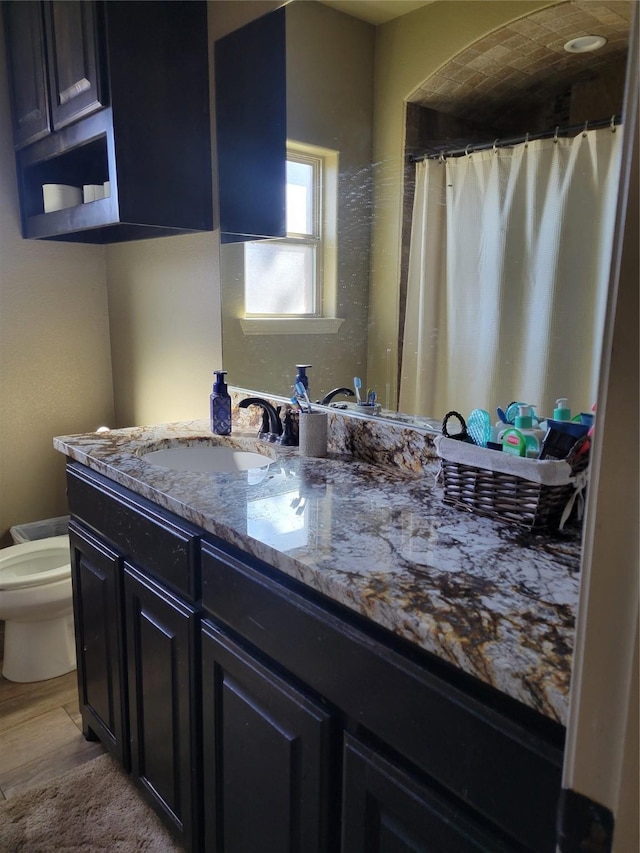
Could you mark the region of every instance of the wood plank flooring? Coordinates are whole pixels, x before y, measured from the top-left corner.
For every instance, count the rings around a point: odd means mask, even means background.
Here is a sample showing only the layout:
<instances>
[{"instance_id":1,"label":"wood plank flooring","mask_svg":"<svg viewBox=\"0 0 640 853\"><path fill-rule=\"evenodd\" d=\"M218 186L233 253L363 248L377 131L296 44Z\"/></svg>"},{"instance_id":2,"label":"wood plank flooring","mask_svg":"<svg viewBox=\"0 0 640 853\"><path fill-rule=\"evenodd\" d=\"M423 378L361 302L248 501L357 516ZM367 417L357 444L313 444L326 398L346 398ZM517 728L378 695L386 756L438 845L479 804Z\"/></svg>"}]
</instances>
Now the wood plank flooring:
<instances>
[{"instance_id":1,"label":"wood plank flooring","mask_svg":"<svg viewBox=\"0 0 640 853\"><path fill-rule=\"evenodd\" d=\"M77 673L74 671L54 679L23 684L9 681L0 675L0 800L10 798L28 789L39 785L103 753L104 749L100 743L86 741L81 732L81 720L78 706ZM0 661L3 650L4 623L0 622Z\"/></svg>"}]
</instances>

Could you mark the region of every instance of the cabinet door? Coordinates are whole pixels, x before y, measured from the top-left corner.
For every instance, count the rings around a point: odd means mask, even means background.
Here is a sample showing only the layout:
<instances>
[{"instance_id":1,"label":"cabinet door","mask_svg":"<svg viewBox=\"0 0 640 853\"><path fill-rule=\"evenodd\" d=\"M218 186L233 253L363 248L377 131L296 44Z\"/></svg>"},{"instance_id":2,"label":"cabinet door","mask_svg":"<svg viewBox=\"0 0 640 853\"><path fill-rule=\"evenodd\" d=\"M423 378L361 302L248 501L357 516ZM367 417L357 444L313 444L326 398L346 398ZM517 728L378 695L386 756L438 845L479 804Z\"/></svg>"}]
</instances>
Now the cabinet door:
<instances>
[{"instance_id":1,"label":"cabinet door","mask_svg":"<svg viewBox=\"0 0 640 853\"><path fill-rule=\"evenodd\" d=\"M197 849L194 792L198 783L198 775L192 761L192 735L197 730L192 673L195 666L195 612L178 598L125 563L125 589L126 633L132 776L144 791L153 806L183 842Z\"/></svg>"},{"instance_id":2,"label":"cabinet door","mask_svg":"<svg viewBox=\"0 0 640 853\"><path fill-rule=\"evenodd\" d=\"M277 237L286 235L286 76L285 9L281 8L261 17L217 41L214 48L215 57L217 150L221 241L225 243L247 240L257 237Z\"/></svg>"},{"instance_id":3,"label":"cabinet door","mask_svg":"<svg viewBox=\"0 0 640 853\"><path fill-rule=\"evenodd\" d=\"M461 810L433 790L417 782L403 770L352 737L345 736L344 765L342 853L481 853L498 853L517 849L506 846L499 838L479 827Z\"/></svg>"},{"instance_id":4,"label":"cabinet door","mask_svg":"<svg viewBox=\"0 0 640 853\"><path fill-rule=\"evenodd\" d=\"M205 850L221 853L313 853L336 851L335 828L340 808L332 808L331 793L335 788L332 772L331 719L328 712L267 668L209 623L203 623L203 721Z\"/></svg>"},{"instance_id":5,"label":"cabinet door","mask_svg":"<svg viewBox=\"0 0 640 853\"><path fill-rule=\"evenodd\" d=\"M126 700L125 677L121 663L122 653L122 627L121 604L122 567L120 556L72 520L69 527L78 673L79 700L85 736L89 739L96 737L128 768L128 730L126 724Z\"/></svg>"},{"instance_id":6,"label":"cabinet door","mask_svg":"<svg viewBox=\"0 0 640 853\"><path fill-rule=\"evenodd\" d=\"M46 68L42 3L13 1L3 4L12 113L14 141L17 148L36 140L50 133L50 126L47 99Z\"/></svg>"},{"instance_id":7,"label":"cabinet door","mask_svg":"<svg viewBox=\"0 0 640 853\"><path fill-rule=\"evenodd\" d=\"M45 4L45 20L47 36L49 81L52 123L55 131L89 114L102 107L102 83L100 75L98 37L95 3L84 0L52 0Z\"/></svg>"}]
</instances>

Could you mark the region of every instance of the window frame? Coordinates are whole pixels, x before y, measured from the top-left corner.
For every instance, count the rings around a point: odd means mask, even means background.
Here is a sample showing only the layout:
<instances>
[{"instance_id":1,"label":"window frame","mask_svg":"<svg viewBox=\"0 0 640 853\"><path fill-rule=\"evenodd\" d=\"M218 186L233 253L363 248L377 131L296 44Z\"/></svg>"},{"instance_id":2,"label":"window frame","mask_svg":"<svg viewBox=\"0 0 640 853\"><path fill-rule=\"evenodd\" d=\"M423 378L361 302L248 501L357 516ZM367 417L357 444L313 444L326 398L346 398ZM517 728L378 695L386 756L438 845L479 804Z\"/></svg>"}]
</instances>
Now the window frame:
<instances>
[{"instance_id":1,"label":"window frame","mask_svg":"<svg viewBox=\"0 0 640 853\"><path fill-rule=\"evenodd\" d=\"M310 246L313 250L313 311L306 313L262 313L246 311L246 264L244 276L245 295L242 325L245 334L269 333L284 334L295 325L306 324L312 332L316 326L318 332L337 331L342 321L337 319L335 309L337 298L337 254L336 250L337 222L338 151L288 140L286 157L288 161L312 165L312 179L312 234L302 234L290 232L283 238L273 238L259 243Z\"/></svg>"}]
</instances>

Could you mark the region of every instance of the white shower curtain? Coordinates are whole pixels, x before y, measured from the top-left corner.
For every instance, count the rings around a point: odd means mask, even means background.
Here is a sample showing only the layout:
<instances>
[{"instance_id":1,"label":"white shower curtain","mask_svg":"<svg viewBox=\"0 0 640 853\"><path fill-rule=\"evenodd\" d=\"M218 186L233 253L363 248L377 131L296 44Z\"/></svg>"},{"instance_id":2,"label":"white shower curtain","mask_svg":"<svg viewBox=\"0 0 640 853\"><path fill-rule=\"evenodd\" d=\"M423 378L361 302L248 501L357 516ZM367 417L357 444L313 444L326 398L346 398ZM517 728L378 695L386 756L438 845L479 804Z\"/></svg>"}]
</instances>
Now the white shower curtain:
<instances>
[{"instance_id":1,"label":"white shower curtain","mask_svg":"<svg viewBox=\"0 0 640 853\"><path fill-rule=\"evenodd\" d=\"M618 185L621 132L607 128L585 132L572 139L540 139L509 148L498 148L444 160L426 160L418 163L410 251L399 410L439 418L452 408L466 415L476 407L493 411L516 399L536 405L538 413L551 415L555 399L568 396L573 412L588 411L595 400Z\"/></svg>"}]
</instances>

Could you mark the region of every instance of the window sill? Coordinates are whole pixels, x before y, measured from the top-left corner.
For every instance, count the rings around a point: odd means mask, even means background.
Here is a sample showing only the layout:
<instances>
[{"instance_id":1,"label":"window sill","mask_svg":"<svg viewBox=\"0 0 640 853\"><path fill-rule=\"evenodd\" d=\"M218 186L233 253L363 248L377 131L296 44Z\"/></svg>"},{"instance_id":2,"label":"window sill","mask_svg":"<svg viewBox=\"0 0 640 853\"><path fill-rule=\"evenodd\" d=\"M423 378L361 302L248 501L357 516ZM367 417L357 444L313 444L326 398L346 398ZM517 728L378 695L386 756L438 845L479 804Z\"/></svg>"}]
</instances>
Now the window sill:
<instances>
[{"instance_id":1,"label":"window sill","mask_svg":"<svg viewBox=\"0 0 640 853\"><path fill-rule=\"evenodd\" d=\"M333 334L337 333L344 320L339 318L331 318L319 317L317 318L241 318L240 323L244 335L282 335L305 334Z\"/></svg>"}]
</instances>

